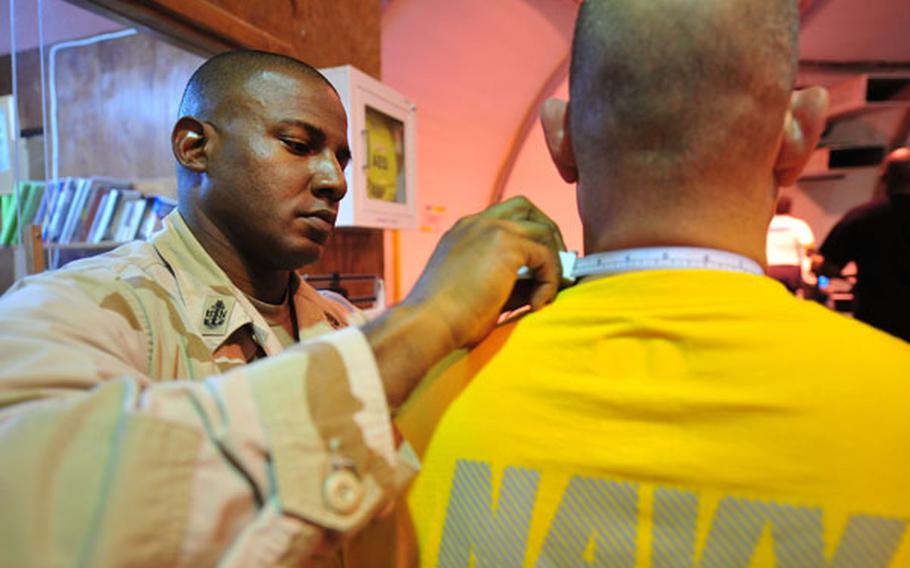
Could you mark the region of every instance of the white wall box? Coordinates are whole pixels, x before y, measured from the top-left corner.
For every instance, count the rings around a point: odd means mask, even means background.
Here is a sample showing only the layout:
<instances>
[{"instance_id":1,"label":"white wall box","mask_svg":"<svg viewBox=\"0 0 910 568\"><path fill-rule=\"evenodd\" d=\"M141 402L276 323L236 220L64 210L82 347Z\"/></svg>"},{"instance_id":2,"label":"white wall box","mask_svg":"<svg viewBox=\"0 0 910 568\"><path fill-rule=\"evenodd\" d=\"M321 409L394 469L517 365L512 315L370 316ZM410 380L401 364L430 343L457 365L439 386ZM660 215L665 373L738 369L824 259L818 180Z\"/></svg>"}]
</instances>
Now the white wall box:
<instances>
[{"instance_id":1,"label":"white wall box","mask_svg":"<svg viewBox=\"0 0 910 568\"><path fill-rule=\"evenodd\" d=\"M382 228L410 229L416 227L416 106L402 95L382 83L351 66L320 69L338 91L348 116L348 136L353 158L345 173L349 192L341 202L336 225Z\"/></svg>"}]
</instances>

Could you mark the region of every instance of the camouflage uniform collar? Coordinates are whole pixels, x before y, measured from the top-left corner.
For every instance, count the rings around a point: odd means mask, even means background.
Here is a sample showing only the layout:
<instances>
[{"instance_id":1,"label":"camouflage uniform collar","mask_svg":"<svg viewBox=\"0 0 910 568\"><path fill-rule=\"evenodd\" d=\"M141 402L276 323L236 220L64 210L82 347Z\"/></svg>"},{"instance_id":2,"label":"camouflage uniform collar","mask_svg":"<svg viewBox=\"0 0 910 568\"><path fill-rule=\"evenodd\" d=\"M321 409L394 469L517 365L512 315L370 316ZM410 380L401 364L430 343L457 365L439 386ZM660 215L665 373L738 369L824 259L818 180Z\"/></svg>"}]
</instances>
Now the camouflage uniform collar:
<instances>
[{"instance_id":1,"label":"camouflage uniform collar","mask_svg":"<svg viewBox=\"0 0 910 568\"><path fill-rule=\"evenodd\" d=\"M208 254L193 234L176 209L164 219L164 229L152 237L152 243L159 254L169 266L177 282L179 294L189 313L194 315L196 331L212 352L216 350L241 327L250 324L253 338L268 355L282 351L279 341L261 315Z\"/></svg>"}]
</instances>

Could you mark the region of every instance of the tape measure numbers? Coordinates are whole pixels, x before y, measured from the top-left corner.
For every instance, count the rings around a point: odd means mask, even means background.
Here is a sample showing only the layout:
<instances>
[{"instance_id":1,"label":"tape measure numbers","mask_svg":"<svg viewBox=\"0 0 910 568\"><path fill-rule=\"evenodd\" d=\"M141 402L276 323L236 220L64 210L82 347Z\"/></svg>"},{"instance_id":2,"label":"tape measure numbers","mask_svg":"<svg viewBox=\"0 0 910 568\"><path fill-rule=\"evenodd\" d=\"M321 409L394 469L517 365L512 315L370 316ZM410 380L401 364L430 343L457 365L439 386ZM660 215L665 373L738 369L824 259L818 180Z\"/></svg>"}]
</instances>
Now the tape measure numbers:
<instances>
[{"instance_id":1,"label":"tape measure numbers","mask_svg":"<svg viewBox=\"0 0 910 568\"><path fill-rule=\"evenodd\" d=\"M712 249L692 247L648 247L591 254L580 258L575 251L559 252L564 281L573 282L578 278L597 275L608 275L651 270L700 269L729 271L760 275L764 274L762 267L752 259L734 253ZM528 278L532 275L526 266L519 270L519 278Z\"/></svg>"},{"instance_id":2,"label":"tape measure numbers","mask_svg":"<svg viewBox=\"0 0 910 568\"><path fill-rule=\"evenodd\" d=\"M564 274L572 280L586 276L601 275L611 275L632 272L652 270L701 269L729 271L760 275L764 274L762 267L752 259L734 253L712 249L692 247L650 247L597 253L578 258L574 252L560 253Z\"/></svg>"}]
</instances>

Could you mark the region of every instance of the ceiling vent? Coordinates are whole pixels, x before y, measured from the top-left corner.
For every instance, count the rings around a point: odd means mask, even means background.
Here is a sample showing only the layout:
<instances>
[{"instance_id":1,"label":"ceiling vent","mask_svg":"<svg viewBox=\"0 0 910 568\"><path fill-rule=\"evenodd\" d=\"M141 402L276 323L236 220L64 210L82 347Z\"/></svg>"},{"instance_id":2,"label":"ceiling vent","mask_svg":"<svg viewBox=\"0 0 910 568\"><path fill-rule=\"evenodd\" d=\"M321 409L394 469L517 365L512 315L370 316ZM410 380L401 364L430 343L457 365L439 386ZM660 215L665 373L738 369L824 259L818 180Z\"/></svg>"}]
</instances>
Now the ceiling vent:
<instances>
[{"instance_id":1,"label":"ceiling vent","mask_svg":"<svg viewBox=\"0 0 910 568\"><path fill-rule=\"evenodd\" d=\"M854 145L839 147L822 147L814 151L801 176L800 180L816 180L841 178L850 170L873 167L877 167L883 160L886 154L886 146L878 145Z\"/></svg>"},{"instance_id":2,"label":"ceiling vent","mask_svg":"<svg viewBox=\"0 0 910 568\"><path fill-rule=\"evenodd\" d=\"M867 110L882 108L910 108L910 75L886 74L863 74L849 80L834 85L828 88L830 98L829 119Z\"/></svg>"},{"instance_id":3,"label":"ceiling vent","mask_svg":"<svg viewBox=\"0 0 910 568\"><path fill-rule=\"evenodd\" d=\"M884 109L905 109L910 112L910 74L863 74L829 87L830 102L827 128L820 147L813 154L801 176L800 180L821 180L842 178L851 170L880 166L887 153L887 147L881 140L853 143L848 143L843 140L831 139L830 135L835 124L856 124L851 118L862 113ZM866 136L859 135L860 140Z\"/></svg>"}]
</instances>

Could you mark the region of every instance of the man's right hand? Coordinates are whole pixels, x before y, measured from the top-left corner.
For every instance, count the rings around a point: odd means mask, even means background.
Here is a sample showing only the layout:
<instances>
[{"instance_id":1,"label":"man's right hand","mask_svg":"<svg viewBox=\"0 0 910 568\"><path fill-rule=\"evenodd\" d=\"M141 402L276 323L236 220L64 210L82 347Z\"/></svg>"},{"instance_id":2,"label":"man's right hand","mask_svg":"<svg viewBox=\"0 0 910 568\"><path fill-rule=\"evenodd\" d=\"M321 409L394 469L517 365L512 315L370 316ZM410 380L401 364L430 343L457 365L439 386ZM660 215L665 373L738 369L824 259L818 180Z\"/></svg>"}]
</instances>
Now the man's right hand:
<instances>
[{"instance_id":1,"label":"man's right hand","mask_svg":"<svg viewBox=\"0 0 910 568\"><path fill-rule=\"evenodd\" d=\"M563 240L556 224L525 198L517 197L492 206L480 213L461 219L443 236L414 288L404 301L363 328L374 350L390 403L394 408L403 401L426 371L452 350L479 342L492 330L516 282L518 270L523 266L530 267L535 282L530 298L531 309L539 309L554 298L560 284L561 272L557 251L564 250Z\"/></svg>"},{"instance_id":2,"label":"man's right hand","mask_svg":"<svg viewBox=\"0 0 910 568\"><path fill-rule=\"evenodd\" d=\"M518 269L527 265L534 274L534 287L530 297L531 308L538 309L554 299L560 283L561 271L557 251L565 249L558 226L524 197L516 197L458 221L441 239L416 285L402 304L416 306L421 305L430 307L441 321L447 322L452 333L452 349L479 342L492 329L516 282Z\"/></svg>"}]
</instances>

